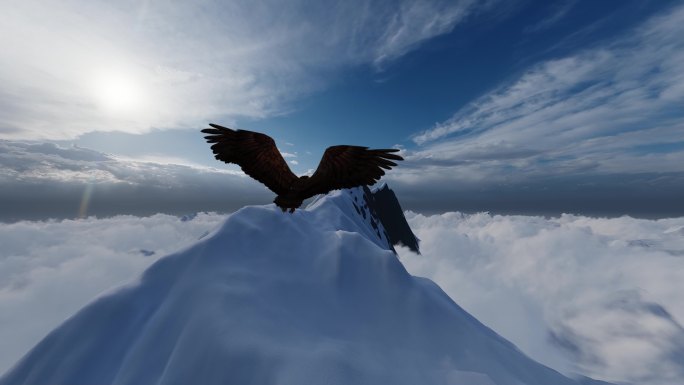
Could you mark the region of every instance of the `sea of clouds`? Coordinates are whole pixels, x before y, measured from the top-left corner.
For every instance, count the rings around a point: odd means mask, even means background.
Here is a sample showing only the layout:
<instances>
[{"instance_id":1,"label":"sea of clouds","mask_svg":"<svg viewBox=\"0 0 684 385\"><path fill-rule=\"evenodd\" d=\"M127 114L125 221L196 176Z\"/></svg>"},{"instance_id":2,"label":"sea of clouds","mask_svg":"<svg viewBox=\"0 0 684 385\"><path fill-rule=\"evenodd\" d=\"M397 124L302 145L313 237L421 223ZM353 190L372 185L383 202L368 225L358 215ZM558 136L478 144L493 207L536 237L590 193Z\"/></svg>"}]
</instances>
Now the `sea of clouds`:
<instances>
[{"instance_id":1,"label":"sea of clouds","mask_svg":"<svg viewBox=\"0 0 684 385\"><path fill-rule=\"evenodd\" d=\"M459 304L481 321L514 343L531 357L564 373L578 373L602 379L654 385L679 384L684 376L684 303L681 299L684 271L684 218L648 220L625 217L609 219L566 215L556 218L449 213L430 216L407 212L409 224L421 241L421 256L402 247L398 248L399 257L410 273L434 280ZM124 216L57 221L25 221L0 225L0 356L0 372L4 372L47 333L99 294L134 278L158 258L191 244L218 225L226 216L202 213L195 216L180 217L160 214L148 217Z\"/></svg>"},{"instance_id":2,"label":"sea of clouds","mask_svg":"<svg viewBox=\"0 0 684 385\"><path fill-rule=\"evenodd\" d=\"M194 216L180 217L158 214L150 217L120 216L103 219L89 218L77 220L49 221L24 221L11 224L0 224L0 342L0 373L4 372L49 332L99 294L133 279L159 258L193 243L221 222L225 216L201 213Z\"/></svg>"},{"instance_id":3,"label":"sea of clouds","mask_svg":"<svg viewBox=\"0 0 684 385\"><path fill-rule=\"evenodd\" d=\"M407 220L419 239L422 255L413 254L407 248L398 248L400 258L411 274L432 278L459 304L481 321L511 341L533 358L565 373L579 373L601 379L639 384L680 384L684 375L684 304L682 300L684 268L684 218L648 220L625 217L608 219L566 215L555 218L449 213L427 216L408 212Z\"/></svg>"}]
</instances>

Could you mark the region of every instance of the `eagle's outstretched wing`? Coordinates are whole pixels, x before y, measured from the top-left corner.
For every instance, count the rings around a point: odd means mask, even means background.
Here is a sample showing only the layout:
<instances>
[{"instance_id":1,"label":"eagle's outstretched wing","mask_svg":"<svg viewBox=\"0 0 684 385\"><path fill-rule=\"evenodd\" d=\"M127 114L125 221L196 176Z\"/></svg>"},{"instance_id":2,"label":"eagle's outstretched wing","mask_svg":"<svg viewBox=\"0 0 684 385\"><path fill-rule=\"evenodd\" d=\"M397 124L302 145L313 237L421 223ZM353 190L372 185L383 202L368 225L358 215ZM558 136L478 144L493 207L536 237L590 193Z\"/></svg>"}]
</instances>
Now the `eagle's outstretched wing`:
<instances>
[{"instance_id":1,"label":"eagle's outstretched wing","mask_svg":"<svg viewBox=\"0 0 684 385\"><path fill-rule=\"evenodd\" d=\"M307 197L326 193L333 190L345 188L350 188L362 185L371 185L378 181L385 173L383 169L389 170L397 164L391 160L401 161L402 157L392 153L400 150L394 149L371 149L359 146L340 145L329 147L324 154L317 169L312 176L303 182L305 185L301 192Z\"/></svg>"},{"instance_id":2,"label":"eagle's outstretched wing","mask_svg":"<svg viewBox=\"0 0 684 385\"><path fill-rule=\"evenodd\" d=\"M246 174L264 184L276 194L285 194L292 185L298 178L290 169L277 148L273 139L265 134L244 130L235 130L214 124L210 124L211 128L203 129L202 132L210 135L204 137L208 143L214 143L211 147L216 159L228 163L238 164Z\"/></svg>"}]
</instances>

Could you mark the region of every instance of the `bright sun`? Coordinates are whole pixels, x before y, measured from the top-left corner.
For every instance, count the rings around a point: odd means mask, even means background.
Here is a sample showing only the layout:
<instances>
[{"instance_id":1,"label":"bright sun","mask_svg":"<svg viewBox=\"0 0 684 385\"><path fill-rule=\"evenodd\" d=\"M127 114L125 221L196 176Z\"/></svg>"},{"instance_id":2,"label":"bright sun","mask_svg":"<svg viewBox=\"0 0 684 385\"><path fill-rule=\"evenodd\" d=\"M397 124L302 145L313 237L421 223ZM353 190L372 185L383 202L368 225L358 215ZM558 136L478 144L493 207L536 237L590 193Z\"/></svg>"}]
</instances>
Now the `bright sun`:
<instances>
[{"instance_id":1,"label":"bright sun","mask_svg":"<svg viewBox=\"0 0 684 385\"><path fill-rule=\"evenodd\" d=\"M127 115L135 112L142 108L143 100L144 100L142 87L135 81L134 77L123 73L115 72L106 72L98 75L95 80L94 91L98 106L104 111L110 114L121 115Z\"/></svg>"}]
</instances>

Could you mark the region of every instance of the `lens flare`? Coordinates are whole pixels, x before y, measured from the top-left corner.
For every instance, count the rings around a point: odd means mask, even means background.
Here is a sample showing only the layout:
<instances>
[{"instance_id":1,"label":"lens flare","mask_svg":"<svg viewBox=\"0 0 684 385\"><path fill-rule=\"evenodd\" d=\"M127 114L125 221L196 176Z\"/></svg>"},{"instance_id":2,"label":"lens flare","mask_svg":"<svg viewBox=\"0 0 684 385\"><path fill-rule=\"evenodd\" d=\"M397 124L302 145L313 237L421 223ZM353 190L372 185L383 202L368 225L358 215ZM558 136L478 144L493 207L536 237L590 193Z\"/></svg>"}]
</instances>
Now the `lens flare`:
<instances>
[{"instance_id":1,"label":"lens flare","mask_svg":"<svg viewBox=\"0 0 684 385\"><path fill-rule=\"evenodd\" d=\"M88 207L93 193L94 188L94 184L90 183L86 185L81 201L79 209L78 218L85 218L87 214Z\"/></svg>"}]
</instances>

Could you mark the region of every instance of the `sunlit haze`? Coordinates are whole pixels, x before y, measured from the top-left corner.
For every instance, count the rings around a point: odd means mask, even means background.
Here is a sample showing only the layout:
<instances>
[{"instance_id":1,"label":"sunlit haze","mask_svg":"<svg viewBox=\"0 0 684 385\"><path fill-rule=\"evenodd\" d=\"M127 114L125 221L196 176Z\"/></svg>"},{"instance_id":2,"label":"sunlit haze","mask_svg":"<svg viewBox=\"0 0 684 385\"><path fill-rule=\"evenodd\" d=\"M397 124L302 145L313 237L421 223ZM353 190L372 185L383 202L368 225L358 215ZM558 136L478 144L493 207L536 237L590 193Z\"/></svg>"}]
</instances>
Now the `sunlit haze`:
<instances>
[{"instance_id":1,"label":"sunlit haze","mask_svg":"<svg viewBox=\"0 0 684 385\"><path fill-rule=\"evenodd\" d=\"M126 73L114 71L101 71L93 81L93 95L97 101L100 108L106 113L115 116L133 116L137 112L144 111L146 107L146 96L140 80Z\"/></svg>"}]
</instances>

